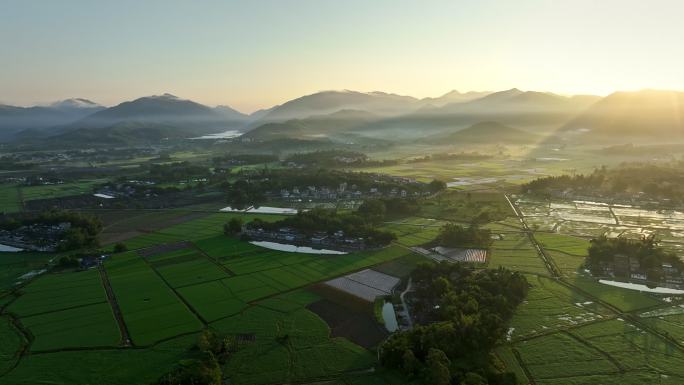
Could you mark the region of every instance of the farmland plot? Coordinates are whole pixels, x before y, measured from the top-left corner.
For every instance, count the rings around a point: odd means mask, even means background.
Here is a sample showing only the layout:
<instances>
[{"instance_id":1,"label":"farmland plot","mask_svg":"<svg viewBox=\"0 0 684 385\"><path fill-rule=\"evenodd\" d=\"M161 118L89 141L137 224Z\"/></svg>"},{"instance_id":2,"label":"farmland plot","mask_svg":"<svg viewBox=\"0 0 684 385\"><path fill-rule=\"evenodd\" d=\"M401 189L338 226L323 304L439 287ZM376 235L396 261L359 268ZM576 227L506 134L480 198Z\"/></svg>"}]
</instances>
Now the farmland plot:
<instances>
[{"instance_id":1,"label":"farmland plot","mask_svg":"<svg viewBox=\"0 0 684 385\"><path fill-rule=\"evenodd\" d=\"M253 336L253 342L249 343L235 354L227 364L226 372L230 374L232 383L241 384L266 384L305 381L344 372L369 368L375 361L374 356L364 349L342 338L329 338L329 327L315 314L303 308L294 307L285 312L272 310L259 306L254 306L237 316L211 324L222 332L235 335Z\"/></svg>"},{"instance_id":2,"label":"farmland plot","mask_svg":"<svg viewBox=\"0 0 684 385\"><path fill-rule=\"evenodd\" d=\"M164 282L145 262L142 258L132 253L118 254L105 264L111 284L122 312L125 321L134 343L138 345L147 345L182 334L198 331L203 326L200 322Z\"/></svg>"},{"instance_id":3,"label":"farmland plot","mask_svg":"<svg viewBox=\"0 0 684 385\"><path fill-rule=\"evenodd\" d=\"M12 326L9 318L4 316L0 316L0 375L4 374L13 365L17 358L17 354L21 347L22 343L24 343L23 339L16 329Z\"/></svg>"},{"instance_id":4,"label":"farmland plot","mask_svg":"<svg viewBox=\"0 0 684 385\"><path fill-rule=\"evenodd\" d=\"M44 253L32 252L10 253L0 253L0 293L10 288L19 282L23 281L28 273L41 271L45 268L47 263L54 255Z\"/></svg>"},{"instance_id":5,"label":"farmland plot","mask_svg":"<svg viewBox=\"0 0 684 385\"><path fill-rule=\"evenodd\" d=\"M240 217L246 222L250 221L257 218L267 221L276 221L285 218L278 215L248 214L215 213L203 217L167 227L150 233L135 237L124 242L130 249L136 249L159 244L176 242L184 240L189 240L193 241L213 237L223 233L223 225L234 217Z\"/></svg>"},{"instance_id":6,"label":"farmland plot","mask_svg":"<svg viewBox=\"0 0 684 385\"><path fill-rule=\"evenodd\" d=\"M660 383L673 385L681 383L684 375L684 369L678 364L684 357L681 349L658 337L618 318L589 324L563 332L539 337L526 341L522 341L514 345L535 382L544 385L554 385L569 384L576 385L607 384L611 385Z\"/></svg>"},{"instance_id":7,"label":"farmland plot","mask_svg":"<svg viewBox=\"0 0 684 385\"><path fill-rule=\"evenodd\" d=\"M684 308L681 306L676 306L643 313L640 315L646 324L668 335L683 344L684 344Z\"/></svg>"},{"instance_id":8,"label":"farmland plot","mask_svg":"<svg viewBox=\"0 0 684 385\"><path fill-rule=\"evenodd\" d=\"M574 326L608 317L612 313L600 305L594 303L582 295L552 279L540 276L527 275L526 277L531 286L526 299L518 308L513 318L508 337L514 339L537 333L542 333L561 328Z\"/></svg>"},{"instance_id":9,"label":"farmland plot","mask_svg":"<svg viewBox=\"0 0 684 385\"><path fill-rule=\"evenodd\" d=\"M91 305L32 316L21 319L22 324L30 330L34 337L31 347L32 351L50 350L77 347L113 347L118 345L120 338L119 330L113 315L109 303L99 303Z\"/></svg>"},{"instance_id":10,"label":"farmland plot","mask_svg":"<svg viewBox=\"0 0 684 385\"><path fill-rule=\"evenodd\" d=\"M102 384L113 385L152 384L170 368L176 366L179 360L187 357L187 349L197 339L196 334L177 338L146 349L117 349L66 351L50 353L32 354L24 356L17 367L5 376L0 378L0 383L16 385L54 384Z\"/></svg>"},{"instance_id":11,"label":"farmland plot","mask_svg":"<svg viewBox=\"0 0 684 385\"><path fill-rule=\"evenodd\" d=\"M106 179L94 179L92 180L84 180L77 182L59 184L49 185L24 186L20 188L25 201L41 199L57 198L62 197L92 193L95 186L106 182Z\"/></svg>"},{"instance_id":12,"label":"farmland plot","mask_svg":"<svg viewBox=\"0 0 684 385\"><path fill-rule=\"evenodd\" d=\"M602 284L590 277L579 275L569 279L572 284L592 295L624 312L628 312L659 305L663 303L657 296L642 293L635 290L625 289Z\"/></svg>"},{"instance_id":13,"label":"farmland plot","mask_svg":"<svg viewBox=\"0 0 684 385\"><path fill-rule=\"evenodd\" d=\"M489 267L502 267L517 271L539 274L548 274L548 271L543 261L530 241L527 235L523 233L512 233L504 235L503 239L495 240L492 245L489 255L490 254Z\"/></svg>"},{"instance_id":14,"label":"farmland plot","mask_svg":"<svg viewBox=\"0 0 684 385\"><path fill-rule=\"evenodd\" d=\"M19 198L19 191L16 185L1 184L0 187L0 212L10 213L17 212L21 210L21 206Z\"/></svg>"},{"instance_id":15,"label":"farmland plot","mask_svg":"<svg viewBox=\"0 0 684 385\"><path fill-rule=\"evenodd\" d=\"M22 317L82 306L105 302L106 298L99 274L95 269L81 272L55 273L43 275L22 289L22 295L8 307L7 311L12 312Z\"/></svg>"},{"instance_id":16,"label":"farmland plot","mask_svg":"<svg viewBox=\"0 0 684 385\"><path fill-rule=\"evenodd\" d=\"M531 374L536 383L545 384L544 380L549 380L589 375L619 374L620 369L597 349L586 345L566 333L557 333L525 341L515 344L515 348L519 353L524 364Z\"/></svg>"}]
</instances>

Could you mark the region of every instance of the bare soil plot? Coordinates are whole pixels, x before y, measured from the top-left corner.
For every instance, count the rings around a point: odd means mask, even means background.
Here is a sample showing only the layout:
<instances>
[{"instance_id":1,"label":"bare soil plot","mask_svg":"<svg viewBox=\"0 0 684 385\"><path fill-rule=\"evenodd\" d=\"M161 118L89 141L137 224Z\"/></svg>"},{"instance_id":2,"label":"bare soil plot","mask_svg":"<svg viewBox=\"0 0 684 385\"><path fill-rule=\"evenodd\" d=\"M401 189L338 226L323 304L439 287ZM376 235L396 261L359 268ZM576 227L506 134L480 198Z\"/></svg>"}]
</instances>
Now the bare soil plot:
<instances>
[{"instance_id":1,"label":"bare soil plot","mask_svg":"<svg viewBox=\"0 0 684 385\"><path fill-rule=\"evenodd\" d=\"M367 348L377 346L389 333L381 326L368 314L347 308L328 300L321 300L308 305L306 308L315 313L327 323L331 330L331 336L336 337L344 337L360 346Z\"/></svg>"}]
</instances>

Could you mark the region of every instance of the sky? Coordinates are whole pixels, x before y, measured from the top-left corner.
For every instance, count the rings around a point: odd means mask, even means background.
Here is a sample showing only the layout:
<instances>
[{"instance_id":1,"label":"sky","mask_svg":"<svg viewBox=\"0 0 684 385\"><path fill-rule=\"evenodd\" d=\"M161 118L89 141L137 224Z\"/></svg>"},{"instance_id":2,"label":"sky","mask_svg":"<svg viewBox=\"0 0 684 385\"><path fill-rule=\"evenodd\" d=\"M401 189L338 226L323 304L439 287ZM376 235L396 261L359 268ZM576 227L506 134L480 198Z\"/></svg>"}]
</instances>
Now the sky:
<instances>
[{"instance_id":1,"label":"sky","mask_svg":"<svg viewBox=\"0 0 684 385\"><path fill-rule=\"evenodd\" d=\"M682 48L684 0L421 0L128 0L106 1L80 0L0 0L0 103L19 105L41 104L72 97L83 97L108 106L142 96L169 93L209 105L228 105L247 112L285 102L290 99L323 90L384 91L421 97L438 96L452 90L501 90L515 87L527 90L551 91L566 94L608 94L613 91L651 88L684 90L684 52Z\"/></svg>"}]
</instances>

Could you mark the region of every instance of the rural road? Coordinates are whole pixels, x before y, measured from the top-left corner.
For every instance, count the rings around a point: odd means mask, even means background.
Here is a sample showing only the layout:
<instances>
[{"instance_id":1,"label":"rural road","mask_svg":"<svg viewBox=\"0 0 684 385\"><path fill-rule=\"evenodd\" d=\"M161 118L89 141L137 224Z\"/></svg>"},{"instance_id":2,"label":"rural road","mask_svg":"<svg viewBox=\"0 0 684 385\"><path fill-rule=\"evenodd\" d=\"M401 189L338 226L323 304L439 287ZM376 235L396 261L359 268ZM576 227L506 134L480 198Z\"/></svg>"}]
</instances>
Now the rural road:
<instances>
[{"instance_id":1,"label":"rural road","mask_svg":"<svg viewBox=\"0 0 684 385\"><path fill-rule=\"evenodd\" d=\"M408 325L409 330L413 328L412 320L410 316L409 309L405 301L405 294L409 292L412 287L412 279L410 276L409 279L406 289L400 294L400 299L407 319Z\"/></svg>"}]
</instances>

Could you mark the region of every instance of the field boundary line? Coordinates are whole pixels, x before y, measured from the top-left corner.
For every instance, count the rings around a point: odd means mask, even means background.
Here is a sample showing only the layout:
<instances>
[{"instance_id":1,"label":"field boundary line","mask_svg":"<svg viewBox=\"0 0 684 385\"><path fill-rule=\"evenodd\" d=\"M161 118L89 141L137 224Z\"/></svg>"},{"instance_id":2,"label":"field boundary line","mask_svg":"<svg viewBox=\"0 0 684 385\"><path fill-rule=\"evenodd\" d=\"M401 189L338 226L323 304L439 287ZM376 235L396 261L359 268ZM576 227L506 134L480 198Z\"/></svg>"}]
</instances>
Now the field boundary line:
<instances>
[{"instance_id":1,"label":"field boundary line","mask_svg":"<svg viewBox=\"0 0 684 385\"><path fill-rule=\"evenodd\" d=\"M230 270L224 265L220 263L217 259L211 256L192 242L190 242L192 246L192 248L199 252L204 257L209 260L223 271L227 273L230 277L236 276L236 274Z\"/></svg>"},{"instance_id":2,"label":"field boundary line","mask_svg":"<svg viewBox=\"0 0 684 385\"><path fill-rule=\"evenodd\" d=\"M107 301L117 322L121 339L120 342L123 346L132 346L132 341L128 329L114 292L111 286L108 275L104 266L101 262L97 264L100 275L101 282L105 290L105 294L107 298Z\"/></svg>"},{"instance_id":3,"label":"field boundary line","mask_svg":"<svg viewBox=\"0 0 684 385\"><path fill-rule=\"evenodd\" d=\"M173 293L177 299L181 301L192 314L206 327L208 323L191 304L184 299L176 289L172 287L159 271L144 257L140 256L140 257L144 262L162 281Z\"/></svg>"},{"instance_id":4,"label":"field boundary line","mask_svg":"<svg viewBox=\"0 0 684 385\"><path fill-rule=\"evenodd\" d=\"M19 318L12 314L6 314L9 319L12 326L15 330L20 335L22 340L21 345L15 353L16 358L13 363L4 373L0 373L0 378L3 377L13 371L19 365L21 361L26 355L30 353L30 347L34 339L33 335L21 322Z\"/></svg>"},{"instance_id":5,"label":"field boundary line","mask_svg":"<svg viewBox=\"0 0 684 385\"><path fill-rule=\"evenodd\" d=\"M15 314L19 318L28 318L36 316L40 316L54 313L62 311L72 310L90 306L100 304L106 303L108 301L105 299L100 301L87 303L63 308L47 311L25 315L21 315L13 312L6 312L6 314Z\"/></svg>"},{"instance_id":6,"label":"field boundary line","mask_svg":"<svg viewBox=\"0 0 684 385\"><path fill-rule=\"evenodd\" d=\"M511 349L516 360L527 378L530 385L536 385L536 382L529 369L524 362L522 358L518 349L512 346Z\"/></svg>"},{"instance_id":7,"label":"field boundary line","mask_svg":"<svg viewBox=\"0 0 684 385\"><path fill-rule=\"evenodd\" d=\"M607 321L614 320L620 316L615 314L613 315L596 319L579 324L569 325L564 326L553 329L549 328L548 330L541 332L530 334L516 338L512 339L510 342L514 344L515 343L533 340L539 338L548 336L564 332L569 332L576 329Z\"/></svg>"},{"instance_id":8,"label":"field boundary line","mask_svg":"<svg viewBox=\"0 0 684 385\"><path fill-rule=\"evenodd\" d=\"M598 352L602 355L614 365L618 370L620 374L624 374L626 372L626 368L616 359L607 352L595 346L588 341L566 330L563 330L560 332L566 335L583 345Z\"/></svg>"}]
</instances>

